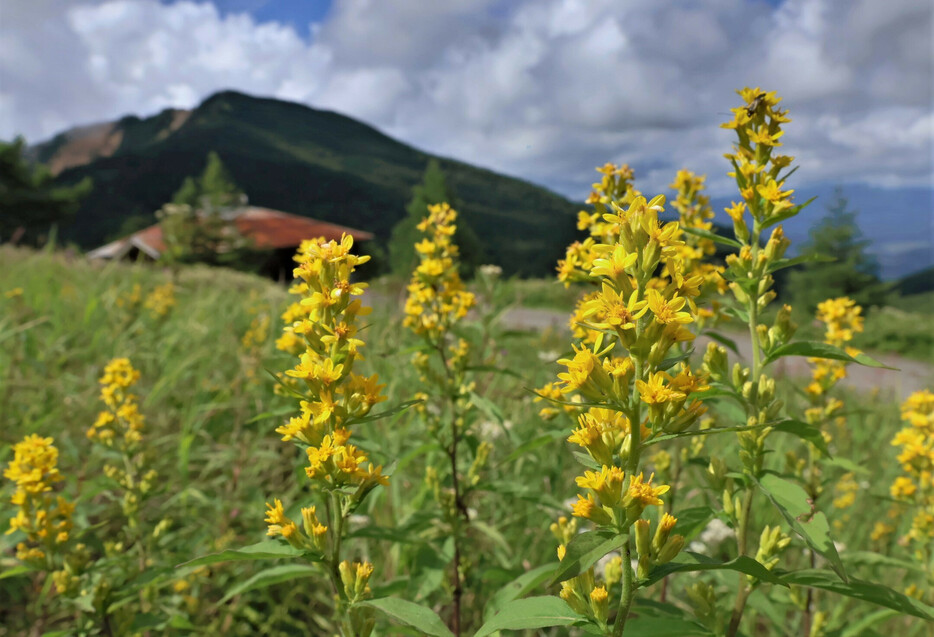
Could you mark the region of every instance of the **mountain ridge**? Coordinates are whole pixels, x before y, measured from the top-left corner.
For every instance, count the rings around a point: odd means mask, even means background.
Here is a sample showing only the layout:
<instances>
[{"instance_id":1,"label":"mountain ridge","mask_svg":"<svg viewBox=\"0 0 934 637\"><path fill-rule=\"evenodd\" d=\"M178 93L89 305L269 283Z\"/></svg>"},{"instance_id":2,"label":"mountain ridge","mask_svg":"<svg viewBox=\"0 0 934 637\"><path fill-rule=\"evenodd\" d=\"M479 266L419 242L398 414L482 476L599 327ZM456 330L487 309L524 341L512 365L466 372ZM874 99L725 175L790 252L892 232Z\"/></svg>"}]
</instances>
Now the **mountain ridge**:
<instances>
[{"instance_id":1,"label":"mountain ridge","mask_svg":"<svg viewBox=\"0 0 934 637\"><path fill-rule=\"evenodd\" d=\"M384 243L393 225L403 217L412 186L419 182L429 159L435 157L346 115L271 98L257 97L234 91L220 91L189 111L168 108L150 117L125 116L117 120L71 129L30 148L33 159L57 166L59 181L70 184L90 175L96 186L79 210L73 223L62 229L63 237L90 248L117 232L130 216L148 220L189 175L200 173L208 151L216 150L252 203L374 232ZM448 158L437 157L461 203L462 220L469 223L487 247L487 258L502 265L507 274L540 275L549 274L568 243L576 238L574 214L580 207L562 196L530 182Z\"/></svg>"}]
</instances>

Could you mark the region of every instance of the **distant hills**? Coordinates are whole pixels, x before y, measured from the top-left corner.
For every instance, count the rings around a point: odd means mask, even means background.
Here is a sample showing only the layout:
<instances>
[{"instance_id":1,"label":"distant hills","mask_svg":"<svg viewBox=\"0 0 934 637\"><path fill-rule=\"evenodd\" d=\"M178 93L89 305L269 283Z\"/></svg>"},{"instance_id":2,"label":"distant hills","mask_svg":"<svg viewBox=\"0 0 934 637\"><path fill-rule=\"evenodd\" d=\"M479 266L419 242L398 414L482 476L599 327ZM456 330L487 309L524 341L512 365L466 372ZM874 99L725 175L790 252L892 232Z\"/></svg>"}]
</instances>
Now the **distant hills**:
<instances>
[{"instance_id":1,"label":"distant hills","mask_svg":"<svg viewBox=\"0 0 934 637\"><path fill-rule=\"evenodd\" d=\"M216 150L251 203L374 232L384 242L397 221L403 217L412 186L420 181L430 155L391 138L372 127L343 115L288 102L227 91L213 95L191 111L170 109L149 118L129 116L113 122L72 129L31 148L32 158L47 164L65 184L90 176L95 187L62 235L86 248L94 247L121 230L127 219L153 220L153 213L177 191L184 178L202 171L208 151ZM542 187L453 160L438 158L461 203L461 214L486 246L487 260L501 264L507 274L548 275L568 243L576 238L575 215L580 206Z\"/></svg>"}]
</instances>

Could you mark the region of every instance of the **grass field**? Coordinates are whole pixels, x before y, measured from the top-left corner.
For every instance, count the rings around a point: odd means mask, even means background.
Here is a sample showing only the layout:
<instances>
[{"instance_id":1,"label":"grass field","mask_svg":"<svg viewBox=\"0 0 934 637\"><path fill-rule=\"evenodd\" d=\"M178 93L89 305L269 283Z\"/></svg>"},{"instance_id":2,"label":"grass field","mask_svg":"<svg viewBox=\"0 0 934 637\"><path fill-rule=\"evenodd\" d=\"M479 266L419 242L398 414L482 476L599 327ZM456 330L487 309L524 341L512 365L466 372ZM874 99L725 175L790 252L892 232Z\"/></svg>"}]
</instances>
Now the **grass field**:
<instances>
[{"instance_id":1,"label":"grass field","mask_svg":"<svg viewBox=\"0 0 934 637\"><path fill-rule=\"evenodd\" d=\"M12 445L30 432L55 438L65 490L75 501L75 530L94 560L114 552L104 544L122 536L120 505L99 466L110 456L84 435L99 410L97 379L111 357L129 356L142 375L136 390L146 419L145 444L148 464L160 476L139 515L151 549L139 574L116 567L100 576L108 579L110 612L119 620L121 609L134 609L126 633L252 635L333 634L329 595L317 569L285 560L225 562L204 567L178 566L205 554L253 544L264 538L263 508L273 496L292 503L304 498L301 458L273 430L296 409L292 397L276 394L276 382L265 370L286 370L293 362L274 348L288 294L281 286L248 275L198 266L175 275L156 268L118 264L102 267L60 255L0 247L0 463L10 462ZM552 380L559 369L553 362L571 350L563 335L498 330L492 318L488 327L474 326L485 343L487 367L477 372L470 447L487 440L492 446L487 467L470 491L471 523L463 605L466 625L475 629L507 599L500 590L525 573L555 562L556 541L548 526L568 509L580 468L564 442L572 422L543 420L530 390ZM376 564L372 595L401 597L444 613L451 595L447 574L452 546L437 521L436 504L424 473L442 451L423 436L417 409L354 428L357 443L392 474L388 488L378 490L351 519L349 551ZM920 577L894 534L871 540L872 528L893 504L887 488L899 470L887 442L899 427L897 405L864 395L845 397L845 415L833 430L832 457L821 468L828 491L819 507L829 515L841 558L851 577L902 588ZM734 435L678 439L649 462L673 487L671 500L692 551L728 560L736 541L719 511L719 493L695 487L705 483L709 458L734 456L738 451ZM83 590L79 607L53 605L49 580L17 568L12 553L17 537L0 535L0 635L68 632L95 603L94 594ZM387 285L364 333L367 371L378 373L392 404L411 399L419 380L409 361L415 341L401 332L397 290ZM838 635L922 635L925 623L892 610L819 591L815 598L833 626L870 618L863 631L826 633ZM804 589L765 585L766 593L750 597L746 626L756 634L797 635L801 625L791 618ZM704 580L719 595L730 597L736 575L729 570L670 577L666 583L668 597L688 601L687 589ZM479 313L493 318L511 296L542 305L545 293L539 284L511 283L515 292L487 294ZM806 451L798 437L777 435L767 465L780 472ZM176 303L161 317L145 306L154 289L172 281ZM806 568L810 559L798 539L784 555L782 569ZM775 508L761 507L754 528L783 522ZM522 595L555 592L540 575L522 588ZM377 635L420 634L380 618ZM717 401L715 414L727 426L735 415L729 402ZM783 391L792 413L804 405L792 387ZM640 601L637 612L650 614L657 593ZM8 483L0 513L12 517ZM569 634L560 627L526 634ZM683 614L690 604L680 600L674 608Z\"/></svg>"}]
</instances>

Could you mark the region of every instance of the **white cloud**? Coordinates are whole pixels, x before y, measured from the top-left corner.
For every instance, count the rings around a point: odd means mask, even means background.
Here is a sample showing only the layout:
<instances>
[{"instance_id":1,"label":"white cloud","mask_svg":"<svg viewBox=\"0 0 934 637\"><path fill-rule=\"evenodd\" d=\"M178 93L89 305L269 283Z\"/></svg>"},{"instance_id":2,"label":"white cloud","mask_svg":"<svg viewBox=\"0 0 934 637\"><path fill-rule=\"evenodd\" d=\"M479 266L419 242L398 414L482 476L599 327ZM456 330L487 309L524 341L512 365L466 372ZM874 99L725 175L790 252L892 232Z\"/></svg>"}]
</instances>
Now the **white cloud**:
<instances>
[{"instance_id":1,"label":"white cloud","mask_svg":"<svg viewBox=\"0 0 934 637\"><path fill-rule=\"evenodd\" d=\"M148 114L169 106L190 107L214 91L229 88L303 102L357 116L421 148L523 176L580 198L592 180L592 167L608 160L632 163L643 190L663 189L681 164L709 174L712 188L727 188L723 155L732 137L717 127L738 99L732 91L744 85L760 85L783 94L794 118L785 135L786 151L799 157L802 167L795 181L859 180L888 186L932 183L932 5L911 0L787 0L777 9L753 0L720 0L688 5L676 0L456 0L432 3L416 0L337 0L325 23L312 25L310 42L286 24L258 23L246 14L221 14L212 4L183 1L167 5L151 0L36 0L5 5L0 35L0 137L24 132L33 141L75 124L108 119L128 113Z\"/></svg>"}]
</instances>

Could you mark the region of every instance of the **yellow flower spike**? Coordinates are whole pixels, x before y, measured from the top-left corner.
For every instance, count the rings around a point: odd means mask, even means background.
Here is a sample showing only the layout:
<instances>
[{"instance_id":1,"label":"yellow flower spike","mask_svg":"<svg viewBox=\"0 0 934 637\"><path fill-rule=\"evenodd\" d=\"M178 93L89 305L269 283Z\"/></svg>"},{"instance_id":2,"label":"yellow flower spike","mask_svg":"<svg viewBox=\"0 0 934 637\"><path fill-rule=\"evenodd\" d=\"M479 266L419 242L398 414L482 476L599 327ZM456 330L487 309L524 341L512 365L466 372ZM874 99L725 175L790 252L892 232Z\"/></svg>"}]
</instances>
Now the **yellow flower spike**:
<instances>
[{"instance_id":1,"label":"yellow flower spike","mask_svg":"<svg viewBox=\"0 0 934 637\"><path fill-rule=\"evenodd\" d=\"M17 545L17 559L33 564L40 568L47 568L46 553L39 545L54 552L60 552L69 539L75 506L60 495L53 495L52 491L55 485L64 479L58 468L58 451L52 438L30 434L13 446L13 458L4 471L4 476L16 485L10 501L18 509L10 520L6 535L21 531L27 538Z\"/></svg>"}]
</instances>

